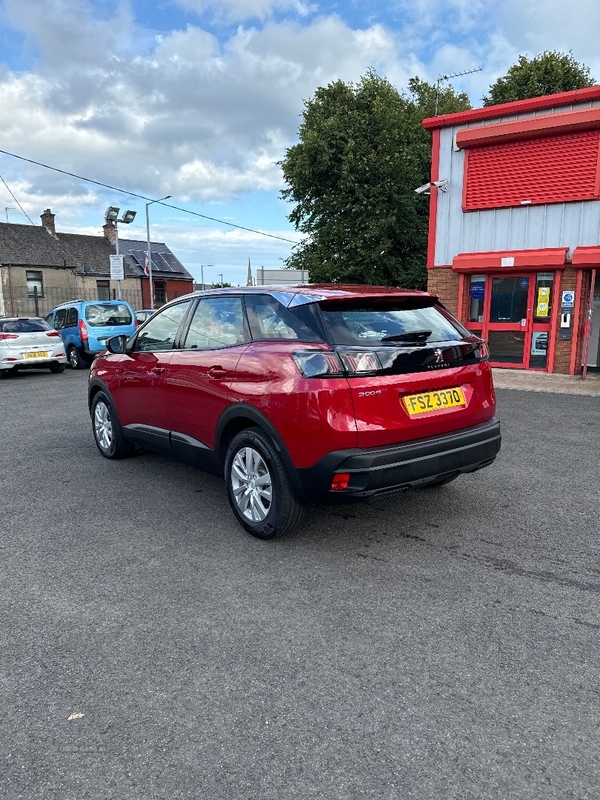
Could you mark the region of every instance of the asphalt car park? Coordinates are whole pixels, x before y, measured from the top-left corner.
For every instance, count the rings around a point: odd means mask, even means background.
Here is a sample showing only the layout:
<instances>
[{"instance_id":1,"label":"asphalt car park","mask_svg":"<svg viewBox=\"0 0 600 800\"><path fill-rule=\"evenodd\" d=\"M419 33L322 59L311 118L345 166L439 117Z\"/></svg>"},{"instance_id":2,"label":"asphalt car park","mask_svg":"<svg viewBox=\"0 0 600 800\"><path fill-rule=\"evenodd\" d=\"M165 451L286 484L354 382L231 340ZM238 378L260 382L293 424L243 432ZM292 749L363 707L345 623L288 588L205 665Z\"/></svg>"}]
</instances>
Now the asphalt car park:
<instances>
[{"instance_id":1,"label":"asphalt car park","mask_svg":"<svg viewBox=\"0 0 600 800\"><path fill-rule=\"evenodd\" d=\"M68 370L60 376L26 371L0 384L2 564L3 792L10 798L399 798L581 798L598 796L600 770L597 731L600 714L599 651L598 487L600 476L597 397L499 389L497 406L503 432L503 448L493 466L431 491L415 491L361 505L310 509L302 528L292 538L266 542L247 536L231 517L221 480L149 452L115 463L102 458L94 443L87 405L87 372Z\"/></svg>"}]
</instances>

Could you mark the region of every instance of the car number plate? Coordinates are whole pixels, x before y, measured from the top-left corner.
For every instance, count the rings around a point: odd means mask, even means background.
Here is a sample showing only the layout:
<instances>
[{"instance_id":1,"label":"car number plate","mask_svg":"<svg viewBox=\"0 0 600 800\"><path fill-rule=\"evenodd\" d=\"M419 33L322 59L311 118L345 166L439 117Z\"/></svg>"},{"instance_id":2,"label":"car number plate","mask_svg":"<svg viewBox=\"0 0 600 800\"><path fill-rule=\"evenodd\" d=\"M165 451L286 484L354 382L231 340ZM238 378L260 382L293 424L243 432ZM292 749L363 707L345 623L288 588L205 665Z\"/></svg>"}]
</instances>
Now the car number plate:
<instances>
[{"instance_id":1,"label":"car number plate","mask_svg":"<svg viewBox=\"0 0 600 800\"><path fill-rule=\"evenodd\" d=\"M425 413L442 409L465 406L466 404L464 394L461 388L452 388L441 390L421 393L404 397L403 402L409 415L414 416Z\"/></svg>"},{"instance_id":2,"label":"car number plate","mask_svg":"<svg viewBox=\"0 0 600 800\"><path fill-rule=\"evenodd\" d=\"M26 359L37 358L47 358L48 356L48 352L46 351L40 351L36 352L32 352L24 353L24 358Z\"/></svg>"}]
</instances>

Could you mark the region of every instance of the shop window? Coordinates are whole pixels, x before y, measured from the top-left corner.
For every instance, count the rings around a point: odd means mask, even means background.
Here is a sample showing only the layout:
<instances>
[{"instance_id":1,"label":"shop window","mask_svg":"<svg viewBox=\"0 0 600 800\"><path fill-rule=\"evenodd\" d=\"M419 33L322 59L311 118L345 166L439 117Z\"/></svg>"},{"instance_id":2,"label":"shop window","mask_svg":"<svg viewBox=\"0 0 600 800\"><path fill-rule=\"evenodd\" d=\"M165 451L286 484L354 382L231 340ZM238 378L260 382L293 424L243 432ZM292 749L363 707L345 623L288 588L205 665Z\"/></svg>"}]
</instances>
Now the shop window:
<instances>
[{"instance_id":1,"label":"shop window","mask_svg":"<svg viewBox=\"0 0 600 800\"><path fill-rule=\"evenodd\" d=\"M599 195L597 181L600 135L600 130L585 130L571 133L475 147L467 151L465 162L465 172L463 206L464 211L596 199Z\"/></svg>"},{"instance_id":2,"label":"shop window","mask_svg":"<svg viewBox=\"0 0 600 800\"><path fill-rule=\"evenodd\" d=\"M33 297L37 294L38 297L44 297L43 282L43 275L42 271L32 270L27 270L26 275L27 293L29 297Z\"/></svg>"},{"instance_id":3,"label":"shop window","mask_svg":"<svg viewBox=\"0 0 600 800\"><path fill-rule=\"evenodd\" d=\"M485 295L485 275L472 275L470 278L469 293L468 316L468 321L472 323L483 323L483 314Z\"/></svg>"},{"instance_id":4,"label":"shop window","mask_svg":"<svg viewBox=\"0 0 600 800\"><path fill-rule=\"evenodd\" d=\"M105 301L110 299L110 280L96 280L97 288L97 294L98 300Z\"/></svg>"}]
</instances>

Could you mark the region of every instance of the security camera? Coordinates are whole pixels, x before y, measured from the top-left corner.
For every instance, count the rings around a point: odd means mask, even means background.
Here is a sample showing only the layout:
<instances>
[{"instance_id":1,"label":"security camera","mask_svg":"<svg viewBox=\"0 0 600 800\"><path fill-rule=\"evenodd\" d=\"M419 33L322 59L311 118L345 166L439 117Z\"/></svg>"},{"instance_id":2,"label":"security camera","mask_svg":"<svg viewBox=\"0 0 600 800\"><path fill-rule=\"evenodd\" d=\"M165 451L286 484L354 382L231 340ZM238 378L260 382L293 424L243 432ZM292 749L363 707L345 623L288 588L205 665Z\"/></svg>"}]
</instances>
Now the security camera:
<instances>
[{"instance_id":1,"label":"security camera","mask_svg":"<svg viewBox=\"0 0 600 800\"><path fill-rule=\"evenodd\" d=\"M438 180L431 183L431 186L433 186L440 189L441 191L445 192L447 191L447 187L448 181L445 179L441 179L443 180Z\"/></svg>"},{"instance_id":2,"label":"security camera","mask_svg":"<svg viewBox=\"0 0 600 800\"><path fill-rule=\"evenodd\" d=\"M430 188L432 184L429 182L423 185L422 185L414 190L417 194L429 193Z\"/></svg>"}]
</instances>

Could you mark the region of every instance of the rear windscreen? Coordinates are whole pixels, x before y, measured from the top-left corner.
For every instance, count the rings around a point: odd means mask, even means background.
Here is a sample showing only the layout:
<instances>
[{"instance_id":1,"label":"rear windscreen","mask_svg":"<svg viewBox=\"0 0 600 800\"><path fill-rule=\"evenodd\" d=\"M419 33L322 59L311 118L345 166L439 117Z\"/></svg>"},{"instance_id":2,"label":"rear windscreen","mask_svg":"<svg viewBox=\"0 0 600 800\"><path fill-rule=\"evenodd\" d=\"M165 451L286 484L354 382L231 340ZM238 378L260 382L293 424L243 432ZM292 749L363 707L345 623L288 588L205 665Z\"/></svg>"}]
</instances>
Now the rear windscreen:
<instances>
[{"instance_id":1,"label":"rear windscreen","mask_svg":"<svg viewBox=\"0 0 600 800\"><path fill-rule=\"evenodd\" d=\"M429 298L411 298L385 302L368 300L359 304L331 303L321 303L321 310L327 327L335 344L348 346L381 345L396 345L433 342L459 341L471 335L457 321L453 321Z\"/></svg>"},{"instance_id":2,"label":"rear windscreen","mask_svg":"<svg viewBox=\"0 0 600 800\"><path fill-rule=\"evenodd\" d=\"M18 320L0 321L0 331L10 333L18 333L41 332L47 331L53 329L43 319L20 319Z\"/></svg>"},{"instance_id":3,"label":"rear windscreen","mask_svg":"<svg viewBox=\"0 0 600 800\"><path fill-rule=\"evenodd\" d=\"M131 311L127 305L118 303L99 303L89 305L85 307L85 321L92 327L108 327L122 325L131 325L133 321Z\"/></svg>"}]
</instances>

